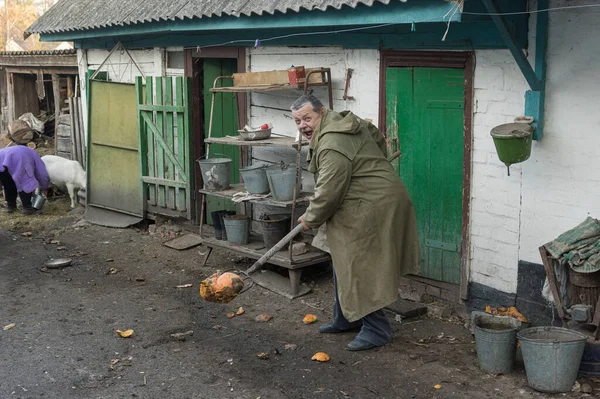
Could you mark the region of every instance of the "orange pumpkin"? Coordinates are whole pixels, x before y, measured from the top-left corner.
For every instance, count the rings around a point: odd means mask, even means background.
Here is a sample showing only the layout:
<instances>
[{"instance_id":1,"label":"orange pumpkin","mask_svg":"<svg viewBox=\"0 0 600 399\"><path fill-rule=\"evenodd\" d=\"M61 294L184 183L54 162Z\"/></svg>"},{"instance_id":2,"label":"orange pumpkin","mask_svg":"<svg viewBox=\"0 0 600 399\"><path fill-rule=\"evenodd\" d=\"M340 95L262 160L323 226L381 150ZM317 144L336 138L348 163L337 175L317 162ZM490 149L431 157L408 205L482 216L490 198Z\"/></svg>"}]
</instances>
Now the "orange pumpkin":
<instances>
[{"instance_id":1,"label":"orange pumpkin","mask_svg":"<svg viewBox=\"0 0 600 399\"><path fill-rule=\"evenodd\" d=\"M237 295L244 287L243 280L235 273L226 272L220 275L214 274L200 283L200 296L204 299L210 302L227 303L234 299Z\"/></svg>"}]
</instances>

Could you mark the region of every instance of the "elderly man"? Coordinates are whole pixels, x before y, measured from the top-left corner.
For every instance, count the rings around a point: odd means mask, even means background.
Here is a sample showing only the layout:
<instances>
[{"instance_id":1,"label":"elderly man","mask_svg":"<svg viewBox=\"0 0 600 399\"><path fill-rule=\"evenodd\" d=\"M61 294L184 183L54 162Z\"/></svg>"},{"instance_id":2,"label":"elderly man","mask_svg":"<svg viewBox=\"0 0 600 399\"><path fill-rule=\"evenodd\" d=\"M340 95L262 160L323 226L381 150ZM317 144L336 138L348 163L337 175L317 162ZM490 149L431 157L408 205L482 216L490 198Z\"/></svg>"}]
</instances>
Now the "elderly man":
<instances>
[{"instance_id":1,"label":"elderly man","mask_svg":"<svg viewBox=\"0 0 600 399\"><path fill-rule=\"evenodd\" d=\"M38 187L43 190L47 190L49 186L49 177L46 168L39 155L32 149L26 146L18 145L13 146L0 149L0 181L3 187L5 198L7 202L7 213L13 213L17 208L17 193L20 198L22 205L22 213L26 215L31 215L38 212L31 204L32 194Z\"/></svg>"},{"instance_id":2,"label":"elderly man","mask_svg":"<svg viewBox=\"0 0 600 399\"><path fill-rule=\"evenodd\" d=\"M319 227L326 222L328 243L333 261L335 290L336 294L333 321L318 328L321 333L335 333L360 329L355 339L347 345L349 350L363 350L385 345L391 341L393 331L382 309L397 300L400 275L418 271L419 252L415 212L407 190L386 157L385 139L376 127L347 111L339 113L325 109L322 103L313 95L303 95L291 106L293 118L300 132L310 140L308 157L309 171L315 174L315 195L306 212L298 220L306 229Z\"/></svg>"}]
</instances>

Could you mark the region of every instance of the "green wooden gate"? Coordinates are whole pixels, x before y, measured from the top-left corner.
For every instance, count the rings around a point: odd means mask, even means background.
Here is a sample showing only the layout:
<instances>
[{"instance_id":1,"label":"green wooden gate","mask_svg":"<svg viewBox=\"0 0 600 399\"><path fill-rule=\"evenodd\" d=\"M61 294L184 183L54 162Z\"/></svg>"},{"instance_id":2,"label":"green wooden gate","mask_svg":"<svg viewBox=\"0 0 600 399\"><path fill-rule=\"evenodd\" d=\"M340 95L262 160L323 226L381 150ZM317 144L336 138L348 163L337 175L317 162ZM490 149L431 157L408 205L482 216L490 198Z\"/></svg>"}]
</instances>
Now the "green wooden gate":
<instances>
[{"instance_id":1,"label":"green wooden gate","mask_svg":"<svg viewBox=\"0 0 600 399\"><path fill-rule=\"evenodd\" d=\"M144 87L142 77L136 77L136 84L140 156L141 184L145 207L145 211L169 216L192 218L193 179L191 175L193 160L191 148L191 95L189 78L178 77L174 78L147 77Z\"/></svg>"},{"instance_id":2,"label":"green wooden gate","mask_svg":"<svg viewBox=\"0 0 600 399\"><path fill-rule=\"evenodd\" d=\"M416 210L421 251L421 276L455 284L460 284L462 228L463 151L464 147L464 70L444 68L388 68L386 72L386 86L387 132L390 139L398 139L401 159L396 169L409 190Z\"/></svg>"},{"instance_id":3,"label":"green wooden gate","mask_svg":"<svg viewBox=\"0 0 600 399\"><path fill-rule=\"evenodd\" d=\"M224 137L230 135L237 135L238 124L237 103L236 93L216 93L215 98L212 137ZM203 93L204 103L205 137L208 137L208 122L210 118L212 95L210 91L216 78L220 76L230 76L237 71L237 59L204 58L203 63L203 80L204 84ZM217 144L210 144L209 158L231 158L232 162L230 180L232 184L239 183L240 155L239 157L240 148L236 146ZM238 208L232 201L221 197L206 195L206 219L208 224L212 224L211 212L224 209L231 210ZM232 81L222 80L226 84Z\"/></svg>"}]
</instances>

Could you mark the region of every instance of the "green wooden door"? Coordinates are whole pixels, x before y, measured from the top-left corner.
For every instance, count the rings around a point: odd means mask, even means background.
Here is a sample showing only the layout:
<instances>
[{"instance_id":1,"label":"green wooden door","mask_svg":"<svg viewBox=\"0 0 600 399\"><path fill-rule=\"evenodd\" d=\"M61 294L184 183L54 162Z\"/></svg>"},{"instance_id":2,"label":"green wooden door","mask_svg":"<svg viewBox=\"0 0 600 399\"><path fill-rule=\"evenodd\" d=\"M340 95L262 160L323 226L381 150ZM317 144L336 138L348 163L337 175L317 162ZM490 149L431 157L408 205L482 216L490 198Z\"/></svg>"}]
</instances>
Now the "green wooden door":
<instances>
[{"instance_id":1,"label":"green wooden door","mask_svg":"<svg viewBox=\"0 0 600 399\"><path fill-rule=\"evenodd\" d=\"M212 137L222 137L230 135L237 135L238 124L237 103L236 93L218 93L215 97L214 114L213 118ZM203 62L203 78L204 86L203 90L204 102L205 137L208 137L208 132L210 117L212 94L209 89L213 87L214 80L219 76L230 76L237 71L237 59L215 59L205 58ZM230 145L210 144L209 158L231 158L232 162L230 179L232 184L239 183L239 170L240 164L239 147ZM236 210L235 204L230 200L214 196L206 195L206 216L208 224L212 224L211 212L224 209L231 210ZM226 79L219 82L225 85L232 85L232 81Z\"/></svg>"},{"instance_id":2,"label":"green wooden door","mask_svg":"<svg viewBox=\"0 0 600 399\"><path fill-rule=\"evenodd\" d=\"M416 210L421 252L421 276L455 284L460 284L460 274L462 230L463 151L464 147L464 70L441 68L387 68L386 75L387 134L390 139L398 139L401 156L400 162L396 164L397 171L408 188Z\"/></svg>"}]
</instances>

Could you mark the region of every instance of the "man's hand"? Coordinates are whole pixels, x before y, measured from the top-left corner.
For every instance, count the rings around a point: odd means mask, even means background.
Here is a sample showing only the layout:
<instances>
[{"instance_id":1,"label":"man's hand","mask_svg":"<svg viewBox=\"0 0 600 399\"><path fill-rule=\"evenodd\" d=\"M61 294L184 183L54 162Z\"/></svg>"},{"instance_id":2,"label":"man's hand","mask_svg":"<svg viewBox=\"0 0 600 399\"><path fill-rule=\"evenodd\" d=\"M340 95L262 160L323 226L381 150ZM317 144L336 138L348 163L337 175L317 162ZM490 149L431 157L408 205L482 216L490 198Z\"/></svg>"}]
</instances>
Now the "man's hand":
<instances>
[{"instance_id":1,"label":"man's hand","mask_svg":"<svg viewBox=\"0 0 600 399\"><path fill-rule=\"evenodd\" d=\"M305 224L302 217L301 216L298 220L298 224L302 224L303 226L303 231L306 231L310 229L310 227Z\"/></svg>"}]
</instances>

